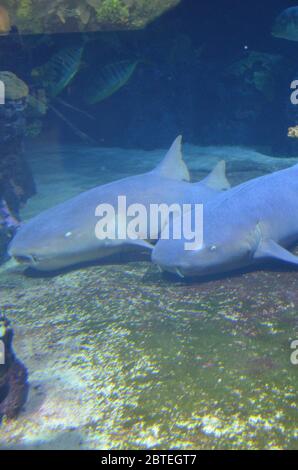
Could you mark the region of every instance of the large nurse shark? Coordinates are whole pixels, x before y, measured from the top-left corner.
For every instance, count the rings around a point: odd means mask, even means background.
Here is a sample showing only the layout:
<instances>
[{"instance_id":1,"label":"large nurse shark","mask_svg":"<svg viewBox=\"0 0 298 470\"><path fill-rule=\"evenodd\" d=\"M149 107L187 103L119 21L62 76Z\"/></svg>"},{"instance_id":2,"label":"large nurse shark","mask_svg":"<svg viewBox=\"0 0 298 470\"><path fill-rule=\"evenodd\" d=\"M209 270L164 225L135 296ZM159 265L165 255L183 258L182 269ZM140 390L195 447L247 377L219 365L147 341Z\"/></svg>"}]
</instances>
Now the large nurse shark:
<instances>
[{"instance_id":1,"label":"large nurse shark","mask_svg":"<svg viewBox=\"0 0 298 470\"><path fill-rule=\"evenodd\" d=\"M285 249L298 242L298 164L293 167L257 178L237 186L226 192L219 195L216 200L209 201L204 205L203 226L203 243L195 250L185 250L185 239L162 239L162 234L152 253L152 260L163 270L175 273L182 277L191 276L203 276L225 272L241 268L267 260L275 260L298 266L298 258ZM192 208L192 220L194 216Z\"/></svg>"},{"instance_id":2,"label":"large nurse shark","mask_svg":"<svg viewBox=\"0 0 298 470\"><path fill-rule=\"evenodd\" d=\"M127 249L135 249L136 247L151 248L148 242L148 233L139 233L137 239L111 239L99 240L95 233L97 220L96 209L99 204L108 204L117 209L118 196L126 196L126 205L141 204L148 209L150 204L168 204L179 203L190 204L195 201L203 204L218 195L220 191L229 188L229 184L225 176L225 162L220 162L209 176L200 182L189 184L189 173L182 157L181 146L181 135L174 142L164 159L154 170L145 174L129 177L94 188L43 212L21 227L10 245L9 254L19 262L38 270L47 271L55 270L85 262L95 261L114 253ZM118 227L127 223L124 214L116 211L111 223ZM163 227L159 226L152 238L156 240Z\"/></svg>"}]
</instances>

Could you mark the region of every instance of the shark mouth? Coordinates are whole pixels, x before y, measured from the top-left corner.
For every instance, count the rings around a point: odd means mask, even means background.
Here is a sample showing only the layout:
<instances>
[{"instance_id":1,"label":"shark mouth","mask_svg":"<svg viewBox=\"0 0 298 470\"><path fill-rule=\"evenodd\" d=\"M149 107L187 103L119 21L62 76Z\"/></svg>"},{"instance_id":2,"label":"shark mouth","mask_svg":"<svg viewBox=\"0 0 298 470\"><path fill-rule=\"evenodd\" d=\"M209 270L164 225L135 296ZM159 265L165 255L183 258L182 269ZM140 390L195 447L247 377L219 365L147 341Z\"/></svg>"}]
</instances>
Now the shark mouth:
<instances>
[{"instance_id":1,"label":"shark mouth","mask_svg":"<svg viewBox=\"0 0 298 470\"><path fill-rule=\"evenodd\" d=\"M171 269L171 271L169 271L177 275L182 279L186 278L185 277L184 275L178 267ZM165 270L162 266L157 264L157 267L160 273L166 272L165 271Z\"/></svg>"},{"instance_id":2,"label":"shark mouth","mask_svg":"<svg viewBox=\"0 0 298 470\"><path fill-rule=\"evenodd\" d=\"M16 261L21 264L32 265L36 265L38 261L38 259L33 255L15 255L13 256Z\"/></svg>"}]
</instances>

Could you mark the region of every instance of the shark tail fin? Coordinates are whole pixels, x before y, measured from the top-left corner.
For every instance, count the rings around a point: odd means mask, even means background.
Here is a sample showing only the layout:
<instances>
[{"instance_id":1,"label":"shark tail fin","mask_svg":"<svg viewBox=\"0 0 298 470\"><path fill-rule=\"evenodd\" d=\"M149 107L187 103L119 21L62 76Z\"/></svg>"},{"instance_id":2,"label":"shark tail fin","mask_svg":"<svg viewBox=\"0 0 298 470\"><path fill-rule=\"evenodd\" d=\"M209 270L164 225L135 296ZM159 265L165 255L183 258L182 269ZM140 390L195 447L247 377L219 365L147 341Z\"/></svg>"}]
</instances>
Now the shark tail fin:
<instances>
[{"instance_id":1,"label":"shark tail fin","mask_svg":"<svg viewBox=\"0 0 298 470\"><path fill-rule=\"evenodd\" d=\"M182 136L178 136L173 143L162 162L152 171L166 178L177 180L181 180L190 181L190 177L189 172L185 163L183 160L182 149Z\"/></svg>"},{"instance_id":2,"label":"shark tail fin","mask_svg":"<svg viewBox=\"0 0 298 470\"><path fill-rule=\"evenodd\" d=\"M231 188L231 186L226 176L226 162L223 160L218 163L217 164L212 171L202 182L207 186L212 189L219 191L226 190Z\"/></svg>"}]
</instances>

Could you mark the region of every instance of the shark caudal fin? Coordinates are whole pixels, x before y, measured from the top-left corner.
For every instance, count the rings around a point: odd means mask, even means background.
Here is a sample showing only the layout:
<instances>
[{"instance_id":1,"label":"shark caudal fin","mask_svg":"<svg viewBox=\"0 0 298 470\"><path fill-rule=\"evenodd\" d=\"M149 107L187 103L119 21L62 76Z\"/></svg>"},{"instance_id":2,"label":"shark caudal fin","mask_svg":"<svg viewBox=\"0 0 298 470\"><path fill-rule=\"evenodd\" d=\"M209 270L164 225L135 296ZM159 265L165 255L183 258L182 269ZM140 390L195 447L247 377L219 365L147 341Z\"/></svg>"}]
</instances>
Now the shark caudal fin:
<instances>
[{"instance_id":1,"label":"shark caudal fin","mask_svg":"<svg viewBox=\"0 0 298 470\"><path fill-rule=\"evenodd\" d=\"M224 160L222 160L217 164L209 175L202 181L199 183L203 183L210 188L215 190L220 191L226 190L231 188L231 186L226 176L226 164Z\"/></svg>"},{"instance_id":2,"label":"shark caudal fin","mask_svg":"<svg viewBox=\"0 0 298 470\"><path fill-rule=\"evenodd\" d=\"M152 172L163 177L176 180L181 180L190 181L190 177L189 172L185 163L183 160L182 149L182 136L178 136L173 143L171 147L163 160Z\"/></svg>"}]
</instances>

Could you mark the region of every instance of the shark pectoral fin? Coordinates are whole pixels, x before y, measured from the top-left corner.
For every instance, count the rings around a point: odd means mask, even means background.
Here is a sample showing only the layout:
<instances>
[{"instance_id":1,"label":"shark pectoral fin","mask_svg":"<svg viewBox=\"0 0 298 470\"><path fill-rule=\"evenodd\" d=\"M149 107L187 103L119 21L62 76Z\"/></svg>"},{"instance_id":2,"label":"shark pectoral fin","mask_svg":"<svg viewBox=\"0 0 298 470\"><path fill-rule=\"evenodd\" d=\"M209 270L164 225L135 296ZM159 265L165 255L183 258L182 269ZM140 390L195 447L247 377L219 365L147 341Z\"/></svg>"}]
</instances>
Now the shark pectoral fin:
<instances>
[{"instance_id":1,"label":"shark pectoral fin","mask_svg":"<svg viewBox=\"0 0 298 470\"><path fill-rule=\"evenodd\" d=\"M136 240L131 239L126 242L130 245L138 246L147 250L148 250L152 251L154 247L152 244L145 240L140 239L136 239Z\"/></svg>"},{"instance_id":2,"label":"shark pectoral fin","mask_svg":"<svg viewBox=\"0 0 298 470\"><path fill-rule=\"evenodd\" d=\"M190 181L190 177L189 172L185 163L183 160L182 149L182 136L178 136L175 140L170 149L166 155L164 159L152 172L155 173L166 178L177 180L181 180Z\"/></svg>"},{"instance_id":3,"label":"shark pectoral fin","mask_svg":"<svg viewBox=\"0 0 298 470\"><path fill-rule=\"evenodd\" d=\"M204 184L212 189L219 191L226 190L231 188L231 186L226 176L226 162L223 160L217 164L209 175L202 181L198 184L204 183Z\"/></svg>"},{"instance_id":4,"label":"shark pectoral fin","mask_svg":"<svg viewBox=\"0 0 298 470\"><path fill-rule=\"evenodd\" d=\"M254 259L262 259L269 258L296 265L298 265L298 257L293 254L274 241L269 239L270 240L265 240L260 243L254 255Z\"/></svg>"}]
</instances>

